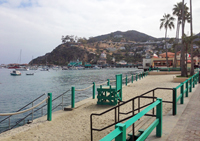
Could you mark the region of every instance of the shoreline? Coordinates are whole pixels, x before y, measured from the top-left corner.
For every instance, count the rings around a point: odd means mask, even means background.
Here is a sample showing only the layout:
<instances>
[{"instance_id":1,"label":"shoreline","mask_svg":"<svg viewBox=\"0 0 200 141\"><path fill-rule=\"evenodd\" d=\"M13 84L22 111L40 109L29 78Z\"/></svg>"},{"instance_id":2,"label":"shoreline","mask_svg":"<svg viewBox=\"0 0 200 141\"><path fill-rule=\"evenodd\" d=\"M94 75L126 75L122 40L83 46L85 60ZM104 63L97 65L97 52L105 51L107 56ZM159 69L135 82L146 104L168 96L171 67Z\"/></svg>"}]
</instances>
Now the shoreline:
<instances>
[{"instance_id":1,"label":"shoreline","mask_svg":"<svg viewBox=\"0 0 200 141\"><path fill-rule=\"evenodd\" d=\"M9 140L7 141L14 140L78 140L85 141L90 140L90 117L89 119L91 113L100 113L112 107L107 105L97 105L97 98L93 99L91 97L74 104L75 108L71 111L57 111L52 114L52 121L46 121L46 116L34 120L32 124L28 124L24 126L13 129L4 133L0 134L0 140ZM171 88L175 87L180 84L172 82L174 75L149 75L142 79L128 84L128 86L123 86L123 102L134 97L142 94L148 91L157 87L164 87ZM98 128L98 126L108 123L113 122L113 112L100 119L97 118L95 121L94 126ZM111 127L104 131L100 132L93 131L94 140L100 139L106 135L115 128ZM166 100L172 98L172 94L170 97L170 92L163 93L163 90L159 90L156 94L157 97L160 97ZM163 115L167 114L171 109L172 106L169 104L163 103ZM141 102L145 103L148 101L143 101Z\"/></svg>"}]
</instances>

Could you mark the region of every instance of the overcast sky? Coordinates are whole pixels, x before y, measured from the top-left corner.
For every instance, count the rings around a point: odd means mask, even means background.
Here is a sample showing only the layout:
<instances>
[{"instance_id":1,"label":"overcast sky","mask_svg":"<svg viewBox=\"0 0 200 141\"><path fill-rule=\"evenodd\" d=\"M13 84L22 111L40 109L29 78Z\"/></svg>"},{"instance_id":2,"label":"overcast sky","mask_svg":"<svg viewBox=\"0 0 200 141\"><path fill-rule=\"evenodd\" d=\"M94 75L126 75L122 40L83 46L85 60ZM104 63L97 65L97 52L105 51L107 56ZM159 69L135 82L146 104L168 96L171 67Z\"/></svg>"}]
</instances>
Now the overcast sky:
<instances>
[{"instance_id":1,"label":"overcast sky","mask_svg":"<svg viewBox=\"0 0 200 141\"><path fill-rule=\"evenodd\" d=\"M154 37L164 37L165 33L164 29L159 30L160 20L165 13L172 14L173 5L182 0L0 0L0 64L16 63L20 63L20 49L21 51L21 63L29 63L32 59L50 52L61 43L61 35L76 35L79 37L91 37L118 31L136 30L138 31ZM200 32L200 0L193 0L193 29L196 34ZM168 32L168 37L175 37L175 30ZM185 33L190 35L189 24L186 25ZM189 0L185 0L185 2L189 5Z\"/></svg>"}]
</instances>

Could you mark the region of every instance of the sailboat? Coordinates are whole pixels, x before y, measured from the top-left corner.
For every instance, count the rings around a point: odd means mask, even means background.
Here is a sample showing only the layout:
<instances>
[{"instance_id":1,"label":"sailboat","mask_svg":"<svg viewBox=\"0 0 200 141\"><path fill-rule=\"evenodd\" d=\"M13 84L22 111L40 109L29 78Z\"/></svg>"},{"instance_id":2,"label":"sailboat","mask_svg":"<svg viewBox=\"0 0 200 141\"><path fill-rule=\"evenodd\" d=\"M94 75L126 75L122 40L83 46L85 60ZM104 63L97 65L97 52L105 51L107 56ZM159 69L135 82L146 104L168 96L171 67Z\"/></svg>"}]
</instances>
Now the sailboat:
<instances>
[{"instance_id":1,"label":"sailboat","mask_svg":"<svg viewBox=\"0 0 200 141\"><path fill-rule=\"evenodd\" d=\"M46 65L43 67L42 67L41 71L49 71L49 67L47 65L47 57L46 60Z\"/></svg>"},{"instance_id":2,"label":"sailboat","mask_svg":"<svg viewBox=\"0 0 200 141\"><path fill-rule=\"evenodd\" d=\"M27 67L23 66L19 66L19 68L15 68L15 70L20 71L28 71L29 69ZM20 50L20 64L21 62L21 54L22 50Z\"/></svg>"}]
</instances>

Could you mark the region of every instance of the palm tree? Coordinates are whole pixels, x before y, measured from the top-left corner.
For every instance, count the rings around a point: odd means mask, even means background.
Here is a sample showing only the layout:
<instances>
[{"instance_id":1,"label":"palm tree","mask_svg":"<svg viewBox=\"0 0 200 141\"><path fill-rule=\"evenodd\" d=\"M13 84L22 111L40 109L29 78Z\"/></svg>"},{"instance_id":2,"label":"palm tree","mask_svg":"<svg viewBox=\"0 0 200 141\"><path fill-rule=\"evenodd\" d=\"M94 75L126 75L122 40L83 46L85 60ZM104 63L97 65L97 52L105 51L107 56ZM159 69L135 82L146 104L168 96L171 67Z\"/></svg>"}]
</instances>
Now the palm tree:
<instances>
[{"instance_id":1,"label":"palm tree","mask_svg":"<svg viewBox=\"0 0 200 141\"><path fill-rule=\"evenodd\" d=\"M190 75L194 75L194 67L193 54L193 43L191 43L191 66ZM193 26L192 23L193 25L192 20L192 0L190 0L190 24L191 36L192 38L193 32Z\"/></svg>"},{"instance_id":2,"label":"palm tree","mask_svg":"<svg viewBox=\"0 0 200 141\"><path fill-rule=\"evenodd\" d=\"M182 41L181 56L181 76L186 77L187 76L187 72L185 64L185 51L183 39L184 37L184 15L185 17L184 8L185 8L183 4L184 4L184 0L182 0L182 4L183 2L182 7L182 12L181 10L182 18Z\"/></svg>"},{"instance_id":3,"label":"palm tree","mask_svg":"<svg viewBox=\"0 0 200 141\"><path fill-rule=\"evenodd\" d=\"M166 59L167 67L169 67L168 62L168 58L167 53L168 51L167 46L166 42L167 43L166 39L167 37L167 31L169 27L170 31L173 27L174 29L174 23L173 23L175 19L169 14L164 14L162 19L160 19L161 25L160 23L160 28L161 30L164 26L165 32L165 41L166 55Z\"/></svg>"},{"instance_id":4,"label":"palm tree","mask_svg":"<svg viewBox=\"0 0 200 141\"><path fill-rule=\"evenodd\" d=\"M176 15L177 17L177 23L176 38L175 52L174 61L174 65L172 66L176 67L177 60L176 55L177 57L177 50L179 35L180 24L182 23L182 2L180 2L176 4L172 10L173 10L173 15ZM186 15L184 19L188 22L189 22L188 11L189 8L185 5L187 4L184 4L184 11L185 15ZM184 22L185 24L185 21Z\"/></svg>"},{"instance_id":5,"label":"palm tree","mask_svg":"<svg viewBox=\"0 0 200 141\"><path fill-rule=\"evenodd\" d=\"M192 35L193 36L189 36L183 35L185 36L181 39L183 39L183 43L186 47L186 67L187 65L187 54L188 48L192 43L193 45L193 41L197 38L198 38L198 36ZM192 61L193 59L191 55L191 67L193 62ZM187 72L186 75L187 77ZM193 66L194 67L194 63ZM193 68L193 69L194 69L195 68Z\"/></svg>"}]
</instances>

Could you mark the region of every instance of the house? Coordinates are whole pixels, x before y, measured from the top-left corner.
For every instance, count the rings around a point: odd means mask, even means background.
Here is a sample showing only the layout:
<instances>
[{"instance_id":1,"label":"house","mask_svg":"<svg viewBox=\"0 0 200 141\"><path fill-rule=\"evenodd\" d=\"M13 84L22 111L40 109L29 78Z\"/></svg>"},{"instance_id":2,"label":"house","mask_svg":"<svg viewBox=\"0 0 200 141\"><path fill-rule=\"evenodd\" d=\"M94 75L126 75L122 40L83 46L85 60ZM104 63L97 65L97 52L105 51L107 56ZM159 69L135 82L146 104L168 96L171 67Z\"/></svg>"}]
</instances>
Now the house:
<instances>
[{"instance_id":1,"label":"house","mask_svg":"<svg viewBox=\"0 0 200 141\"><path fill-rule=\"evenodd\" d=\"M118 48L121 50L125 50L127 48L123 47Z\"/></svg>"},{"instance_id":2,"label":"house","mask_svg":"<svg viewBox=\"0 0 200 141\"><path fill-rule=\"evenodd\" d=\"M167 63L166 62L166 53L161 53L163 54L159 54L159 57L152 56L151 60L152 62L151 61L152 66L159 67L166 67ZM169 67L173 67L175 53L169 52L167 52L168 60ZM177 53L177 58L176 56L177 63L176 63L178 68L179 66L180 68L181 56L181 51L180 51L178 52ZM187 55L187 67L190 68L191 66L191 56L188 53L184 55ZM198 65L199 61L200 63L200 58L197 56L196 56L193 58L195 65Z\"/></svg>"},{"instance_id":3,"label":"house","mask_svg":"<svg viewBox=\"0 0 200 141\"><path fill-rule=\"evenodd\" d=\"M103 52L102 52L98 61L97 62L98 65L103 65L107 63L106 61L107 57L106 59L106 54Z\"/></svg>"},{"instance_id":4,"label":"house","mask_svg":"<svg viewBox=\"0 0 200 141\"><path fill-rule=\"evenodd\" d=\"M128 52L129 56L134 56L134 52L129 52L129 54Z\"/></svg>"}]
</instances>

